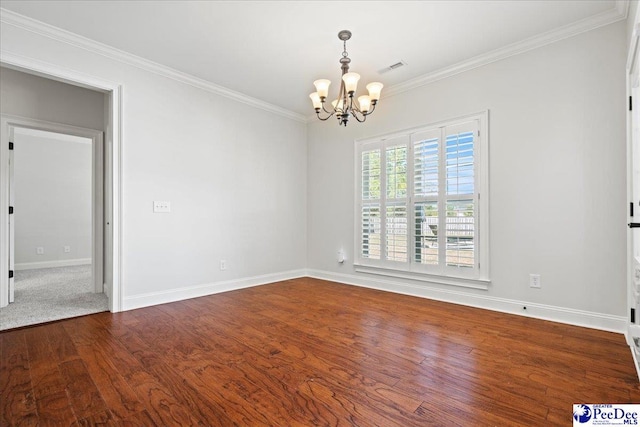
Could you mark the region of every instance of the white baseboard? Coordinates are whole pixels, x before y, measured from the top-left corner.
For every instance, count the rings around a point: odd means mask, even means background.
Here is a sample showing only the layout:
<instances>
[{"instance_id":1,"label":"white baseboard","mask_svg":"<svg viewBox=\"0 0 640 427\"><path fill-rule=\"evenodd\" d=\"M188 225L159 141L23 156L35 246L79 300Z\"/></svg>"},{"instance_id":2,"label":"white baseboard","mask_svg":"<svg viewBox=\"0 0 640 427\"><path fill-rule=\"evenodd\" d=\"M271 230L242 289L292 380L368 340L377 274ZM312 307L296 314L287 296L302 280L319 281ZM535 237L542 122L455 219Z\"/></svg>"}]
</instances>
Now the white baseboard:
<instances>
[{"instance_id":1,"label":"white baseboard","mask_svg":"<svg viewBox=\"0 0 640 427\"><path fill-rule=\"evenodd\" d=\"M138 295L124 297L122 311L124 311L199 297L235 290L287 280L306 276L306 271L302 269L251 277L208 284L205 284L182 288L178 288L160 292L155 292Z\"/></svg>"},{"instance_id":2,"label":"white baseboard","mask_svg":"<svg viewBox=\"0 0 640 427\"><path fill-rule=\"evenodd\" d=\"M457 290L452 290L429 287L423 284L415 285L383 279L365 277L349 274L336 273L311 269L306 272L309 277L380 290L436 300L529 317L624 334L627 328L627 321L625 317L528 302L468 293Z\"/></svg>"},{"instance_id":3,"label":"white baseboard","mask_svg":"<svg viewBox=\"0 0 640 427\"><path fill-rule=\"evenodd\" d=\"M475 295L457 290L452 290L429 287L423 284L415 285L376 278L361 277L357 275L336 273L318 270L308 270L303 269L213 283L124 297L122 310L124 311L209 295L303 277L309 277L341 283L436 300L534 318L625 334L627 326L625 317L508 299L479 295Z\"/></svg>"},{"instance_id":4,"label":"white baseboard","mask_svg":"<svg viewBox=\"0 0 640 427\"><path fill-rule=\"evenodd\" d=\"M48 268L62 267L84 265L91 264L92 262L91 258L86 258L82 259L78 259L58 260L37 262L21 263L16 263L13 269L17 271L26 270Z\"/></svg>"}]
</instances>

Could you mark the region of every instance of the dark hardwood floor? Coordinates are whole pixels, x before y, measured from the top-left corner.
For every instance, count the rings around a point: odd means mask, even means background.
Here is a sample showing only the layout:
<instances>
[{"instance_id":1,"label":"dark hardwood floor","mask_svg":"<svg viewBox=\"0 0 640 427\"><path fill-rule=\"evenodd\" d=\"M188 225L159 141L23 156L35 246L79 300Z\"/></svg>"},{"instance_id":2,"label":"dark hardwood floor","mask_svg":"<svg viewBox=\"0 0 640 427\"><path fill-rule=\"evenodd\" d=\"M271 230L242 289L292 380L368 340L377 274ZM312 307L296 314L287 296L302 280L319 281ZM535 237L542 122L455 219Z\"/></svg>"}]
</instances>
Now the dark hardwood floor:
<instances>
[{"instance_id":1,"label":"dark hardwood floor","mask_svg":"<svg viewBox=\"0 0 640 427\"><path fill-rule=\"evenodd\" d=\"M572 403L640 403L640 390L629 349L621 335L305 278L116 314L104 313L0 333L0 426L16 425L239 426L425 426L511 426L572 425Z\"/></svg>"}]
</instances>

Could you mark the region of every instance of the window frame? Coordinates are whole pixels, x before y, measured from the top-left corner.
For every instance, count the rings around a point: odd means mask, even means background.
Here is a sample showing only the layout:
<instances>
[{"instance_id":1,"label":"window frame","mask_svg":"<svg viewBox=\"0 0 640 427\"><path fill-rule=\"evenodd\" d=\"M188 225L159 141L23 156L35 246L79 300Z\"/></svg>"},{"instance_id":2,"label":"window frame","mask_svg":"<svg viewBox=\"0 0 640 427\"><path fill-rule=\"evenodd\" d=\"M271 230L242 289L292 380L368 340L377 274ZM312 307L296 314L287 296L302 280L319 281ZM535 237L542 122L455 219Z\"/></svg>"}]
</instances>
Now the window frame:
<instances>
[{"instance_id":1,"label":"window frame","mask_svg":"<svg viewBox=\"0 0 640 427\"><path fill-rule=\"evenodd\" d=\"M354 231L354 266L356 271L385 276L481 289L487 289L490 282L489 243L489 111L480 112L439 122L355 141L355 181L356 195L355 200ZM474 140L474 189L473 193L474 213L474 268L449 266L443 261L446 257L446 201L464 198L464 196L446 194L446 184L443 179L446 175L446 128L461 126L473 122L477 130ZM386 172L386 152L389 147L405 144L407 161L406 172L407 196L405 200L407 228L407 262L392 261L385 259L385 227L387 203ZM362 154L367 151L380 149L380 198L378 199L380 208L380 259L373 259L362 256L363 233L362 222L362 208L368 201L363 201L362 194ZM415 208L418 202L435 200L438 204L438 228L439 250L439 261L437 266L415 262L416 235L414 227L415 221ZM415 190L414 173L415 160L414 155L415 142L424 141L416 136L431 134L439 134L438 149L438 196L416 196ZM445 223L439 222L445 217Z\"/></svg>"}]
</instances>

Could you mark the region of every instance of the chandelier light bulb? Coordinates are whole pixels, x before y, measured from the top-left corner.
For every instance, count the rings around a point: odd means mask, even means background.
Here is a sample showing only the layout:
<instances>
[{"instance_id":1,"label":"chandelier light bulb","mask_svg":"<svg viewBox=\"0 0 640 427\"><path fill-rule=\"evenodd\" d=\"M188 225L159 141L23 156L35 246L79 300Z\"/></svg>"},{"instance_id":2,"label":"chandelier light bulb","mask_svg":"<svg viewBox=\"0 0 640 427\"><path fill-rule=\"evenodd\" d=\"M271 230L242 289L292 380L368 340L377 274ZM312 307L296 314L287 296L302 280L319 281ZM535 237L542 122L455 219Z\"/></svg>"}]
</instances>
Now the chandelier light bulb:
<instances>
[{"instance_id":1,"label":"chandelier light bulb","mask_svg":"<svg viewBox=\"0 0 640 427\"><path fill-rule=\"evenodd\" d=\"M322 102L318 93L319 92L314 92L309 95L310 99L311 98L314 108L314 109L318 110L322 108Z\"/></svg>"},{"instance_id":2,"label":"chandelier light bulb","mask_svg":"<svg viewBox=\"0 0 640 427\"><path fill-rule=\"evenodd\" d=\"M370 97L366 95L361 95L363 96L358 97L358 101L360 110L364 113L368 112L370 109L371 105L371 101Z\"/></svg>"},{"instance_id":3,"label":"chandelier light bulb","mask_svg":"<svg viewBox=\"0 0 640 427\"><path fill-rule=\"evenodd\" d=\"M380 95L381 91L384 86L382 83L377 82L373 82L366 85L366 88L369 92L369 96L372 101L377 101L380 99Z\"/></svg>"},{"instance_id":4,"label":"chandelier light bulb","mask_svg":"<svg viewBox=\"0 0 640 427\"><path fill-rule=\"evenodd\" d=\"M328 90L331 83L331 81L327 79L320 79L315 81L314 80L314 84L318 95L320 99L325 99L328 95Z\"/></svg>"},{"instance_id":5,"label":"chandelier light bulb","mask_svg":"<svg viewBox=\"0 0 640 427\"><path fill-rule=\"evenodd\" d=\"M350 72L345 74L344 74L342 78L345 84L345 86L347 93L351 94L355 93L360 76L358 73Z\"/></svg>"}]
</instances>

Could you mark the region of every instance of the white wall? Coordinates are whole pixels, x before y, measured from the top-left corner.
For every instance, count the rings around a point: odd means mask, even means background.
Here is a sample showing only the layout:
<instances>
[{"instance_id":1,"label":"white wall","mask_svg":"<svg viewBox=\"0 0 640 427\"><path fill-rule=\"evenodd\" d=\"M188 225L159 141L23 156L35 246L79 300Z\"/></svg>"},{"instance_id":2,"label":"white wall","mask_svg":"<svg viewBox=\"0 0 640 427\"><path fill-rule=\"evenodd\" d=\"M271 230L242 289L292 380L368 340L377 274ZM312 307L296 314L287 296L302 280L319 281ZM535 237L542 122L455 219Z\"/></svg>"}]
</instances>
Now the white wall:
<instances>
[{"instance_id":1,"label":"white wall","mask_svg":"<svg viewBox=\"0 0 640 427\"><path fill-rule=\"evenodd\" d=\"M0 32L3 51L79 72L100 79L122 84L122 285L125 309L201 295L238 286L303 274L306 261L306 127L303 123L229 99L90 51L3 22ZM172 212L168 214L154 214L151 207L154 200L170 201ZM227 270L221 271L218 264L222 258L228 262Z\"/></svg>"},{"instance_id":2,"label":"white wall","mask_svg":"<svg viewBox=\"0 0 640 427\"><path fill-rule=\"evenodd\" d=\"M627 21L627 45L628 45L633 34L634 27L636 20L636 16L638 13L638 0L633 0L629 2L629 7Z\"/></svg>"},{"instance_id":3,"label":"white wall","mask_svg":"<svg viewBox=\"0 0 640 427\"><path fill-rule=\"evenodd\" d=\"M91 264L91 211L92 155L91 140L87 138L63 137L38 136L16 132L14 140L14 185L15 257L16 269L50 266L67 265L71 262ZM36 247L44 248L44 254L37 254ZM64 246L69 246L70 252L64 252Z\"/></svg>"},{"instance_id":4,"label":"white wall","mask_svg":"<svg viewBox=\"0 0 640 427\"><path fill-rule=\"evenodd\" d=\"M6 114L99 130L104 130L104 94L99 92L10 69L0 66L0 113ZM1 47L4 49L4 39Z\"/></svg>"},{"instance_id":5,"label":"white wall","mask_svg":"<svg viewBox=\"0 0 640 427\"><path fill-rule=\"evenodd\" d=\"M123 190L122 281L126 309L213 292L227 286L299 274L307 266L315 276L509 311L520 311L526 303L530 315L621 329L625 313L625 103L624 73L626 23L617 23L385 99L365 126L353 123L344 129L331 122L305 124L222 97L66 43L5 23L0 29L3 51L123 84ZM486 292L356 274L353 269L354 149L353 140L485 110L490 110L491 258L492 283ZM152 214L152 200L171 200L171 214ZM542 275L542 290L528 288L528 275L531 271ZM348 258L343 266L336 262L336 251L344 247ZM219 271L219 259L227 259L229 270Z\"/></svg>"},{"instance_id":6,"label":"white wall","mask_svg":"<svg viewBox=\"0 0 640 427\"><path fill-rule=\"evenodd\" d=\"M618 329L624 325L626 288L625 271L625 87L626 29L623 21L391 97L383 97L377 110L364 125L352 123L345 130L332 122L309 124L308 240L308 265L314 275L391 290L514 312L525 312L535 316ZM401 280L389 280L354 272L354 140L488 110L490 114L490 211L491 282L488 292ZM531 289L528 285L528 273L541 274L542 289ZM336 262L336 251L344 247L349 258L343 266Z\"/></svg>"}]
</instances>

